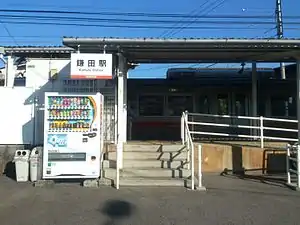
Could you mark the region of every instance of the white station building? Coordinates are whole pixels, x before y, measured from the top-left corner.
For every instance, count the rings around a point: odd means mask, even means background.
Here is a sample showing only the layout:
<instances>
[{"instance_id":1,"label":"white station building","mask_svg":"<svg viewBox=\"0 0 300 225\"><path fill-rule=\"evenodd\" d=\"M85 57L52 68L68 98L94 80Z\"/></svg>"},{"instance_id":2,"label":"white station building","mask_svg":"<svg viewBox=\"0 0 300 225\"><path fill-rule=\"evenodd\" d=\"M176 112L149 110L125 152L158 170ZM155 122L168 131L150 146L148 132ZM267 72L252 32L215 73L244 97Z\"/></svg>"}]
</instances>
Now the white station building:
<instances>
[{"instance_id":1,"label":"white station building","mask_svg":"<svg viewBox=\"0 0 300 225\"><path fill-rule=\"evenodd\" d=\"M43 115L44 93L51 91L57 92L78 93L101 92L105 95L104 117L105 131L104 136L106 143L112 143L118 146L118 152L122 153L122 146L130 137L130 127L128 123L127 87L128 71L143 63L252 63L252 68L251 72L252 76L250 103L251 107L249 109L250 116L258 116L257 89L257 63L276 63L281 62L297 64L297 94L300 90L300 39L294 39L166 39L159 39L141 38L137 39L123 38L87 38L65 37L63 41L63 46L57 47L47 47L43 46L23 47L10 46L2 48L2 58L5 63L5 67L2 71L4 81L0 93L3 97L7 95L7 99L1 98L2 110L9 106L9 110L1 111L2 124L0 132L0 144L21 144L40 145L43 141ZM300 94L296 99L298 116L300 118Z\"/></svg>"}]
</instances>

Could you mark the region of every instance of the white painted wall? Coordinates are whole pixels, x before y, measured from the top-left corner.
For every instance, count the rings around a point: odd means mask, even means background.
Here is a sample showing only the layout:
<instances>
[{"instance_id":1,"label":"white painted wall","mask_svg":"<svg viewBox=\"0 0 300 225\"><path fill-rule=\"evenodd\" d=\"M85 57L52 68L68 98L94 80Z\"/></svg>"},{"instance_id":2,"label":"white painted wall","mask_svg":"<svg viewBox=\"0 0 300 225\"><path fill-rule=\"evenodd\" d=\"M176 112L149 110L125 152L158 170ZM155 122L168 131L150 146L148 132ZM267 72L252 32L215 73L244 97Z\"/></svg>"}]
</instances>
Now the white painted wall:
<instances>
[{"instance_id":1,"label":"white painted wall","mask_svg":"<svg viewBox=\"0 0 300 225\"><path fill-rule=\"evenodd\" d=\"M74 84L73 81L64 83L64 80L70 79L70 59L58 59L32 58L27 60L26 69L26 87L13 87L13 82L16 72L16 68L10 63L9 78L9 88L0 87L1 91L0 92L1 96L9 96L6 98L0 98L1 109L0 114L0 118L2 125L0 123L0 144L43 144L44 120L44 92L68 92L83 93L100 91L104 91L106 96L114 95L114 93L109 93L114 90L112 88L106 85L106 81L102 80L92 81L84 80ZM114 123L112 119L113 115L106 115L106 125L111 127L110 123ZM58 74L56 79L50 79L50 73L52 69L56 69ZM25 99L26 101L26 105L24 105Z\"/></svg>"},{"instance_id":2,"label":"white painted wall","mask_svg":"<svg viewBox=\"0 0 300 225\"><path fill-rule=\"evenodd\" d=\"M32 144L34 135L34 107L33 100L34 92L33 88L17 87L18 88L0 87L0 103L1 107L0 114L0 144Z\"/></svg>"},{"instance_id":3,"label":"white painted wall","mask_svg":"<svg viewBox=\"0 0 300 225\"><path fill-rule=\"evenodd\" d=\"M45 88L49 89L46 91L49 91L53 89L53 91L62 91L58 89L63 88L59 85L62 83L58 81L60 80L67 79L69 78L70 70L70 60L68 59L28 59L28 61L26 65L26 87L32 87L36 89L41 89ZM51 81L49 80L50 76L50 72L52 69L56 69L58 73L57 80L53 80Z\"/></svg>"},{"instance_id":4,"label":"white painted wall","mask_svg":"<svg viewBox=\"0 0 300 225\"><path fill-rule=\"evenodd\" d=\"M28 60L26 66L26 87L32 87L35 91L35 96L37 105L36 107L35 122L36 120L35 129L38 132L35 132L35 144L43 144L44 119L44 93L53 91L56 92L63 92L63 80L69 78L70 70L70 59L54 59L40 58L36 59L32 58ZM56 79L50 79L50 73L52 69L56 69L58 74Z\"/></svg>"}]
</instances>

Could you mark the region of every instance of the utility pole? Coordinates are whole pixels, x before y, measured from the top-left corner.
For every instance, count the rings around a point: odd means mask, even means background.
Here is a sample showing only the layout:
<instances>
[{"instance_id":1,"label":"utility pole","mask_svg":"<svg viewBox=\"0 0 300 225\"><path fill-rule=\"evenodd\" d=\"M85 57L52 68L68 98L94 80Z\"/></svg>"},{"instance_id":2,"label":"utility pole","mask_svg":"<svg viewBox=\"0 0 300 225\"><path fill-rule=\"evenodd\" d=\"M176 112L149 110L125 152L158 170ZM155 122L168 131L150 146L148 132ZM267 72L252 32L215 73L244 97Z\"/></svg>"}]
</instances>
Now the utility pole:
<instances>
[{"instance_id":1,"label":"utility pole","mask_svg":"<svg viewBox=\"0 0 300 225\"><path fill-rule=\"evenodd\" d=\"M282 39L283 37L283 31L282 8L282 1L280 0L276 0L276 8L275 12L276 18L277 36L278 39ZM281 76L282 79L286 79L285 68L285 64L282 62L280 62Z\"/></svg>"}]
</instances>

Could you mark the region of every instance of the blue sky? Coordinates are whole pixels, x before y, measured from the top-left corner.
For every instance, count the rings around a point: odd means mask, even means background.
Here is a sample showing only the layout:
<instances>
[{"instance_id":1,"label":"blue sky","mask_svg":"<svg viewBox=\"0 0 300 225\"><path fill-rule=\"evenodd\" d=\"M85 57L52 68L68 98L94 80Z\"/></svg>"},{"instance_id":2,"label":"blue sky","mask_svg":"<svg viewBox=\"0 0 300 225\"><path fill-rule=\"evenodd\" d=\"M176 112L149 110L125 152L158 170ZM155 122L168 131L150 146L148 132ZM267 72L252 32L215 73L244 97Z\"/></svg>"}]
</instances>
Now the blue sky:
<instances>
[{"instance_id":1,"label":"blue sky","mask_svg":"<svg viewBox=\"0 0 300 225\"><path fill-rule=\"evenodd\" d=\"M150 1L132 0L122 1L94 0L76 1L66 0L62 1L54 0L48 2L48 3L36 0L1 0L1 5L0 9L21 9L68 10L96 12L110 11L125 12L171 13L187 13L193 15L212 15L216 14L251 15L270 15L274 14L276 0L254 0L250 1L240 0L208 0L187 0L183 1L175 0L154 0ZM137 29L89 27L60 26L46 25L8 24L4 22L0 24L0 46L11 45L61 45L61 36L68 36L95 37L156 37L161 36L173 38L188 37L206 38L227 37L251 38L258 37L270 37L276 35L276 31L273 25L252 25L254 24L242 25L251 28L246 30L236 29L227 29L228 25L224 25L224 29L220 29L214 30L210 29L188 30L184 29L178 30L178 27L188 26L176 23L172 26L174 30L150 29ZM129 74L132 77L164 77L168 67L184 67L176 63L175 65L142 65L137 69ZM299 8L294 6L299 5L299 0L283 0L283 16L299 16ZM293 25L299 30L284 30L284 37L300 38L300 25ZM195 24L191 23L189 26L213 26L211 25ZM183 66L185 67L191 66L200 67L196 64ZM235 65L224 65L227 67L231 67ZM1 15L0 11L0 20L2 20ZM207 3L201 7L206 1ZM216 5L212 5L215 1ZM300 19L296 21L300 23Z\"/></svg>"}]
</instances>

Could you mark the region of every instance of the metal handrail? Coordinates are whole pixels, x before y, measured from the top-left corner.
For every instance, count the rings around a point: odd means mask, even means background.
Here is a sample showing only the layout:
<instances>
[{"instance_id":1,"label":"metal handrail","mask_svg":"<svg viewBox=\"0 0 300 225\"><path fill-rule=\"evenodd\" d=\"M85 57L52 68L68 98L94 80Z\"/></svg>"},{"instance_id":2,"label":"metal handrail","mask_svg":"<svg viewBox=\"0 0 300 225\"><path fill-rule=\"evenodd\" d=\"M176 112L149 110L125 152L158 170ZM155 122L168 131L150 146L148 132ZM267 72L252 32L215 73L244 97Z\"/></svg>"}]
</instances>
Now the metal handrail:
<instances>
[{"instance_id":1,"label":"metal handrail","mask_svg":"<svg viewBox=\"0 0 300 225\"><path fill-rule=\"evenodd\" d=\"M188 163L188 167L191 171L191 189L195 191L195 152L193 140L191 133L189 129L188 116L188 112L184 112L182 113L181 122L181 130L182 144L186 146L188 151L187 158ZM202 147L200 144L198 147L198 184L197 189L200 190L207 190L202 185Z\"/></svg>"},{"instance_id":2,"label":"metal handrail","mask_svg":"<svg viewBox=\"0 0 300 225\"><path fill-rule=\"evenodd\" d=\"M286 163L287 181L287 185L298 190L300 189L300 147L299 143L297 143L293 145L289 145L288 143L286 150ZM296 183L292 182L291 177L292 172L294 174L296 174ZM297 168L291 168L291 162L289 161L292 161L292 165Z\"/></svg>"},{"instance_id":3,"label":"metal handrail","mask_svg":"<svg viewBox=\"0 0 300 225\"><path fill-rule=\"evenodd\" d=\"M284 122L291 123L297 123L299 120L283 119L279 118L257 117L241 116L219 115L207 114L195 113L183 112L187 119L189 115L215 118L225 118L242 119L252 121L258 121L252 125L238 125L222 123L206 122L198 122L186 120L187 125L199 125L207 127L208 126L221 127L228 128L247 129L256 130L259 132L252 134L234 134L226 133L222 132L200 131L193 130L188 132L192 135L197 134L215 136L237 137L242 138L247 138L260 139L260 147L264 149L264 141L267 140L290 141L295 142L299 140L295 138L283 137L278 137L268 136L264 135L264 131L276 131L296 133L298 132L298 129L292 129L281 127L276 127L264 126L264 121Z\"/></svg>"},{"instance_id":4,"label":"metal handrail","mask_svg":"<svg viewBox=\"0 0 300 225\"><path fill-rule=\"evenodd\" d=\"M195 171L194 164L194 145L190 131L188 125L188 115L185 111L183 114L184 119L184 123L185 137L186 144L188 151L188 162L190 166L191 174L191 189L194 190L195 188Z\"/></svg>"}]
</instances>

